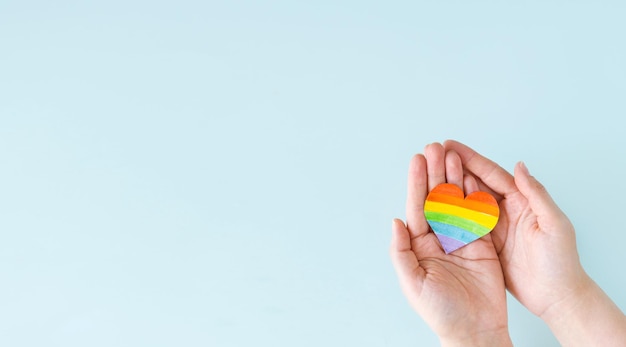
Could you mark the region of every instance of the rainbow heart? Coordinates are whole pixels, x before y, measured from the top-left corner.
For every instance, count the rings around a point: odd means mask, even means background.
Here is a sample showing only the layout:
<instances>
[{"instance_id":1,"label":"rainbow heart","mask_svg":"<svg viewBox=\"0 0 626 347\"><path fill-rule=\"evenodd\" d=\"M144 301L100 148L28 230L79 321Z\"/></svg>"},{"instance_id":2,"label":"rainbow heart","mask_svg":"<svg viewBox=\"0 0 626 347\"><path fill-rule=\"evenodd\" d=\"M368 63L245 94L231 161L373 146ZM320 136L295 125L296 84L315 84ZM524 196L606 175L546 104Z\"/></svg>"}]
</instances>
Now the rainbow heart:
<instances>
[{"instance_id":1,"label":"rainbow heart","mask_svg":"<svg viewBox=\"0 0 626 347\"><path fill-rule=\"evenodd\" d=\"M489 233L496 226L499 216L499 208L496 199L488 193L480 191L471 193L465 199L463 192L458 186L448 183L443 183L431 190L426 199L424 209L426 220L438 238L446 254L450 253L472 242Z\"/></svg>"}]
</instances>

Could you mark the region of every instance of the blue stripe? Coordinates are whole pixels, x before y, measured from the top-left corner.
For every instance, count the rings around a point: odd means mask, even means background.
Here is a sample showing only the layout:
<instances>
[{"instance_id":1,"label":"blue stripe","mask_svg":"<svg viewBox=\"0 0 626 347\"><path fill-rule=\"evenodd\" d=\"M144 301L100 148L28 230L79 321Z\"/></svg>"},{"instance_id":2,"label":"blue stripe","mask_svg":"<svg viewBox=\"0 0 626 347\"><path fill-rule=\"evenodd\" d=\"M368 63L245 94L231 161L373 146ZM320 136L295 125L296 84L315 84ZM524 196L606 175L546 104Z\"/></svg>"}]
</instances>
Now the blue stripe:
<instances>
[{"instance_id":1,"label":"blue stripe","mask_svg":"<svg viewBox=\"0 0 626 347\"><path fill-rule=\"evenodd\" d=\"M438 222L430 221L428 223L430 224L432 229L437 233L456 239L465 243L469 243L479 238L479 236L473 233L461 228L451 225Z\"/></svg>"}]
</instances>

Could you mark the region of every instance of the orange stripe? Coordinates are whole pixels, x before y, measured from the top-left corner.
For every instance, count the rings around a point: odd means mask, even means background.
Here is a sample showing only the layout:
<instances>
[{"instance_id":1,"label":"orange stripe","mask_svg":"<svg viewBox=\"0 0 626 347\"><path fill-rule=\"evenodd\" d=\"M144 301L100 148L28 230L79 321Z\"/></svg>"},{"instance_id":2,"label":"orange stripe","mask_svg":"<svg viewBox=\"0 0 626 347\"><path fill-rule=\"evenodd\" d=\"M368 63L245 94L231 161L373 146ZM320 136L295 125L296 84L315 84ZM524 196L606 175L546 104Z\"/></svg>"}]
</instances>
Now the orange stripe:
<instances>
[{"instance_id":1,"label":"orange stripe","mask_svg":"<svg viewBox=\"0 0 626 347\"><path fill-rule=\"evenodd\" d=\"M428 201L432 201L450 204L458 206L462 205L465 199L457 197L439 193L433 191L428 195L427 199Z\"/></svg>"},{"instance_id":2,"label":"orange stripe","mask_svg":"<svg viewBox=\"0 0 626 347\"><path fill-rule=\"evenodd\" d=\"M495 198L488 193L480 191L470 194L468 197L469 200L479 201L486 204L494 206L497 206L497 202L496 202Z\"/></svg>"},{"instance_id":3,"label":"orange stripe","mask_svg":"<svg viewBox=\"0 0 626 347\"><path fill-rule=\"evenodd\" d=\"M434 193L442 194L457 197L463 199L464 197L463 191L457 186L453 184L448 183L444 183L435 187L431 192L431 194Z\"/></svg>"},{"instance_id":4,"label":"orange stripe","mask_svg":"<svg viewBox=\"0 0 626 347\"><path fill-rule=\"evenodd\" d=\"M499 216L499 209L497 205L493 206L493 205L484 203L480 201L474 200L467 200L460 198L456 196L452 196L438 193L433 190L428 196L427 200L430 201L444 203L461 207L488 214L494 216Z\"/></svg>"}]
</instances>

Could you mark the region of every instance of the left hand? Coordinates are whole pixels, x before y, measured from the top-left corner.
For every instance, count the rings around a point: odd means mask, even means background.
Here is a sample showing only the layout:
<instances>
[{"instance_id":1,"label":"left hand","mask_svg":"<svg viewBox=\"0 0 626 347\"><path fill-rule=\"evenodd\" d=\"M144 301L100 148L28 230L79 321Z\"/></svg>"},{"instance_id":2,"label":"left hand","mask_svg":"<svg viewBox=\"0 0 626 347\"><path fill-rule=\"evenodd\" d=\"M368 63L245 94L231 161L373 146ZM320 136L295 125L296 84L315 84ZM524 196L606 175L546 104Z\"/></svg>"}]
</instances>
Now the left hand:
<instances>
[{"instance_id":1,"label":"left hand","mask_svg":"<svg viewBox=\"0 0 626 347\"><path fill-rule=\"evenodd\" d=\"M390 252L403 292L411 305L440 338L442 345L483 346L512 345L508 332L505 286L501 265L489 234L449 254L445 254L435 234L431 232L423 211L424 205L428 192L438 184L447 182L455 184L463 189L466 195L478 189L478 184L472 176L464 176L460 156L452 150L446 154L441 144L435 143L425 147L423 155L419 154L413 157L409 169L406 225L396 218L393 222L393 234Z\"/></svg>"}]
</instances>

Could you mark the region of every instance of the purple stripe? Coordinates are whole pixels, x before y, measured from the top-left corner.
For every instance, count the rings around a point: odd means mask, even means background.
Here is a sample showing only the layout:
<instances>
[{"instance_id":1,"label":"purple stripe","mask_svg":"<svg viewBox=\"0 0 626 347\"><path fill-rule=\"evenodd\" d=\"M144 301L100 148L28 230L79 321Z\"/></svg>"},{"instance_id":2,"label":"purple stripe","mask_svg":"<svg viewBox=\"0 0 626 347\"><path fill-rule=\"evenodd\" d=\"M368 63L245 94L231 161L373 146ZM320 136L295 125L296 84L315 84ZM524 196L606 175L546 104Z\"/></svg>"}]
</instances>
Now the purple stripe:
<instances>
[{"instance_id":1,"label":"purple stripe","mask_svg":"<svg viewBox=\"0 0 626 347\"><path fill-rule=\"evenodd\" d=\"M436 235L440 242L446 254L448 254L466 245L467 244L460 241L441 234L436 233Z\"/></svg>"}]
</instances>

